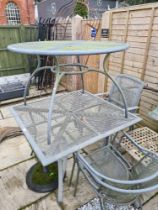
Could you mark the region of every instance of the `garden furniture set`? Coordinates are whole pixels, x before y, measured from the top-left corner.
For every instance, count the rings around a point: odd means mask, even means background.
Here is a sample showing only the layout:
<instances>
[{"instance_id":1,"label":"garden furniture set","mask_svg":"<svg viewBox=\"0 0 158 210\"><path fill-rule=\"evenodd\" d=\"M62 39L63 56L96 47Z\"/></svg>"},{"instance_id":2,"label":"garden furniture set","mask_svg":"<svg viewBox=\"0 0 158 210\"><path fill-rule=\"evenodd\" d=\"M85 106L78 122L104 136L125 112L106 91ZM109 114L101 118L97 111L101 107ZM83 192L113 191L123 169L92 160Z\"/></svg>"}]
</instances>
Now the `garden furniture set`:
<instances>
[{"instance_id":1,"label":"garden furniture set","mask_svg":"<svg viewBox=\"0 0 158 210\"><path fill-rule=\"evenodd\" d=\"M119 146L123 145L123 141L129 139L130 144L133 144L134 140L130 138L130 134L123 131L127 129L141 121L141 118L136 113L137 108L143 87L143 82L127 75L118 75L115 80L110 76L107 66L107 61L111 53L123 51L128 48L128 44L108 41L42 41L38 42L31 42L8 45L8 49L13 52L32 55L37 55L38 61L38 66L30 77L25 89L24 98L24 104L12 107L12 112L17 122L32 148L41 164L45 167L58 160L58 202L63 203L63 179L66 168L66 160L69 155L74 154L75 159L80 169L87 178L100 199L102 209L109 208L105 205L105 201L110 201L114 205L127 204L131 203L137 207L141 207L139 200L136 195L158 189L157 179L158 173L157 156L136 144L137 149L141 149L144 159L141 159L137 165L130 165L111 141L107 140L112 137L117 140L116 134L123 132L123 139ZM55 81L53 90L51 96L34 102L27 103L26 96L32 79L39 71L49 70L55 74ZM98 72L108 77L113 83L108 100L105 100L99 96L84 90L84 80L83 75L89 72ZM105 54L103 65L103 70L99 70L80 63L62 64L58 64L58 56L76 56L78 61L80 56L89 55L96 55ZM76 75L80 75L82 86L81 90L59 94L56 94L57 88L64 75ZM105 138L108 144L91 154L86 155L80 154L80 150ZM54 56L56 62L55 66L40 66L40 55ZM144 162L145 158L149 161Z\"/></svg>"}]
</instances>

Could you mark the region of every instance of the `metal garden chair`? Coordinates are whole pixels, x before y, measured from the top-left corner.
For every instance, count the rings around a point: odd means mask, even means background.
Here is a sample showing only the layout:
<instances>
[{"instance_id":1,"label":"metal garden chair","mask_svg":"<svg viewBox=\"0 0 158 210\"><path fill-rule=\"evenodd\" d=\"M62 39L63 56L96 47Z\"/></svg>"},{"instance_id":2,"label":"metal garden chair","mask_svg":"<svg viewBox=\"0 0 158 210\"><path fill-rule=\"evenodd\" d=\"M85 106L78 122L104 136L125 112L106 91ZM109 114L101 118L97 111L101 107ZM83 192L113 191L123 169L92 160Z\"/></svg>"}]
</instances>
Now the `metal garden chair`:
<instances>
[{"instance_id":1,"label":"metal garden chair","mask_svg":"<svg viewBox=\"0 0 158 210\"><path fill-rule=\"evenodd\" d=\"M143 90L144 84L144 82L132 76L124 74L118 74L115 78L115 80L122 90L125 97L128 109L128 111L133 112L134 112L138 109L138 105L140 100L141 94ZM118 106L123 107L123 103L121 95L119 91L115 85L113 83L109 92L110 93L102 93L96 94L100 96L102 95L106 95L106 99L115 104Z\"/></svg>"},{"instance_id":2,"label":"metal garden chair","mask_svg":"<svg viewBox=\"0 0 158 210\"><path fill-rule=\"evenodd\" d=\"M144 86L144 82L137 78L130 75L124 74L118 74L115 79L115 80L118 84L122 90L126 100L127 108L128 106L128 111L135 113L136 113L139 108L138 104L139 104L141 96ZM112 85L107 98L110 102L115 104L120 107L123 108L123 103L122 98L120 93L115 85ZM117 134L116 133L114 138L112 137L114 143L117 136ZM133 130L134 128L134 126L132 126L128 129Z\"/></svg>"},{"instance_id":3,"label":"metal garden chair","mask_svg":"<svg viewBox=\"0 0 158 210\"><path fill-rule=\"evenodd\" d=\"M119 140L119 144L121 147L122 148L135 159L138 161L141 160L142 156L140 150L137 149L137 147L158 156L158 143L157 145L158 139L158 133L154 131L147 127L142 127L126 132L124 132L124 135ZM158 121L158 105L155 109L148 114L150 118L156 121ZM129 140L130 138L130 142ZM134 146L135 145L137 146Z\"/></svg>"},{"instance_id":4,"label":"metal garden chair","mask_svg":"<svg viewBox=\"0 0 158 210\"><path fill-rule=\"evenodd\" d=\"M144 157L141 161L137 163L132 165L117 151L110 144L106 146L97 150L91 154L84 156L79 153L75 153L74 155L78 164L78 175L80 170L82 171L85 176L96 193L97 197L99 198L101 210L119 209L123 210L134 209L142 209L142 205L140 199L140 195L147 192L153 191L158 189L158 159L149 152L147 153L142 150L141 151ZM77 189L78 177L77 175L76 184Z\"/></svg>"},{"instance_id":5,"label":"metal garden chair","mask_svg":"<svg viewBox=\"0 0 158 210\"><path fill-rule=\"evenodd\" d=\"M144 82L136 78L129 75L124 74L120 74L116 76L115 80L122 90L124 94L126 101L128 109L128 111L132 112L136 112L138 108L138 104L140 100L141 94L143 90L144 84ZM113 83L108 94L106 93L100 93L95 95L101 96L105 96L106 94L106 98L105 99L110 101L110 102L115 104L123 108L124 105L123 104L122 97L119 91L115 85ZM75 158L74 161L70 178L70 183L68 184L72 185L71 184L74 172L75 166ZM111 143L113 144L115 141L118 133L117 133L113 135L115 136L110 136ZM104 145L106 145L109 140L109 138L108 138L104 140ZM86 154L88 154L89 153L85 150L82 151ZM131 130L133 129L133 125L130 129Z\"/></svg>"}]
</instances>

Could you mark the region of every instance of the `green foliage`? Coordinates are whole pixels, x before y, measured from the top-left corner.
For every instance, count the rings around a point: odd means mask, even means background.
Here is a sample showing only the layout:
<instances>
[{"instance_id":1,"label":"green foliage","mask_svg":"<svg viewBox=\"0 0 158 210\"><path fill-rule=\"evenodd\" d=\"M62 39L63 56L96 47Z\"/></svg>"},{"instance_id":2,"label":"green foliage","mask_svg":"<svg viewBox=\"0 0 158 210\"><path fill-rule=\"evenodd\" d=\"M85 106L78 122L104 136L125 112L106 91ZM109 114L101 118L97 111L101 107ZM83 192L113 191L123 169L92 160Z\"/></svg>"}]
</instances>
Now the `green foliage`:
<instances>
[{"instance_id":1,"label":"green foliage","mask_svg":"<svg viewBox=\"0 0 158 210\"><path fill-rule=\"evenodd\" d=\"M131 5L134 5L147 3L158 2L158 0L126 0L127 3Z\"/></svg>"},{"instance_id":2,"label":"green foliage","mask_svg":"<svg viewBox=\"0 0 158 210\"><path fill-rule=\"evenodd\" d=\"M77 14L83 17L87 17L88 15L88 10L85 4L83 4L79 2L77 2L74 12L76 13L74 14Z\"/></svg>"},{"instance_id":3,"label":"green foliage","mask_svg":"<svg viewBox=\"0 0 158 210\"><path fill-rule=\"evenodd\" d=\"M39 163L37 163L34 168L33 171L32 177L32 181L34 184L43 185L50 184L54 181L57 181L58 179L58 167L56 163L52 163L51 165L47 166L48 172L44 172L43 169L42 165Z\"/></svg>"}]
</instances>

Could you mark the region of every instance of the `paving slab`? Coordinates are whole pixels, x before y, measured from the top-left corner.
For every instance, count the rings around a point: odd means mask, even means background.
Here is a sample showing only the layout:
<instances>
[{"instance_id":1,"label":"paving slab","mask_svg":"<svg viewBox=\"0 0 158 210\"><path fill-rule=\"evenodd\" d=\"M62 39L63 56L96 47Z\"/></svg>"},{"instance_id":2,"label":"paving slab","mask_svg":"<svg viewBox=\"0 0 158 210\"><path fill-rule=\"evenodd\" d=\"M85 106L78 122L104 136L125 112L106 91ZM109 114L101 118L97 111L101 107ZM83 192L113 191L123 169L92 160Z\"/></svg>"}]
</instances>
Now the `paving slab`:
<instances>
[{"instance_id":1,"label":"paving slab","mask_svg":"<svg viewBox=\"0 0 158 210\"><path fill-rule=\"evenodd\" d=\"M47 194L45 193L36 193L28 189L28 188L25 181L26 174L29 169L36 161L34 160L30 160L9 168L0 172L0 188L1 192L0 201L0 209L3 210L15 210L19 209L25 205L27 205L39 199L43 196Z\"/></svg>"},{"instance_id":2,"label":"paving slab","mask_svg":"<svg viewBox=\"0 0 158 210\"><path fill-rule=\"evenodd\" d=\"M2 114L0 109L0 120L3 119Z\"/></svg>"},{"instance_id":3,"label":"paving slab","mask_svg":"<svg viewBox=\"0 0 158 210\"><path fill-rule=\"evenodd\" d=\"M73 196L74 188L72 187L65 186L64 195L64 210L74 210L86 203L95 196L88 184L86 180L82 178L82 180L80 177L80 184L78 188L79 188L76 197ZM26 210L61 210L61 209L58 205L57 201L56 200L56 195L53 193L51 194L45 198L40 200L28 207L24 208ZM67 183L64 184L67 185Z\"/></svg>"},{"instance_id":4,"label":"paving slab","mask_svg":"<svg viewBox=\"0 0 158 210\"><path fill-rule=\"evenodd\" d=\"M4 169L21 162L31 158L31 151L32 151L27 141L23 135L13 138L9 139L7 139L0 144L0 170L4 170Z\"/></svg>"},{"instance_id":5,"label":"paving slab","mask_svg":"<svg viewBox=\"0 0 158 210\"><path fill-rule=\"evenodd\" d=\"M6 108L1 108L1 114L4 120L6 118L12 117L12 114L9 108L11 107L4 107Z\"/></svg>"},{"instance_id":6,"label":"paving slab","mask_svg":"<svg viewBox=\"0 0 158 210\"><path fill-rule=\"evenodd\" d=\"M158 210L158 194L156 195L143 206L143 210Z\"/></svg>"},{"instance_id":7,"label":"paving slab","mask_svg":"<svg viewBox=\"0 0 158 210\"><path fill-rule=\"evenodd\" d=\"M69 187L69 182L72 165L72 159L73 158L69 159L67 164L67 168L66 173L67 171L67 177L64 183L64 210L74 210L81 206L82 205L88 202L88 201L96 196L92 189L83 175L81 173L80 175L77 193L76 197L73 196L74 190L74 183L76 176L74 176L74 179L71 187ZM28 210L61 210L61 209L58 205L56 198L56 194L55 193L51 193L51 194L44 198L44 197L35 203L23 209Z\"/></svg>"},{"instance_id":8,"label":"paving slab","mask_svg":"<svg viewBox=\"0 0 158 210\"><path fill-rule=\"evenodd\" d=\"M17 127L18 127L18 126L14 118L12 117L4 119L2 119L0 121L0 127L4 127L6 126L9 127L7 126L11 127L15 127L13 126Z\"/></svg>"},{"instance_id":9,"label":"paving slab","mask_svg":"<svg viewBox=\"0 0 158 210\"><path fill-rule=\"evenodd\" d=\"M47 196L33 204L23 209L26 210L61 210L61 209L58 204L57 205L56 199L54 195L55 194L50 194L52 195Z\"/></svg>"}]
</instances>

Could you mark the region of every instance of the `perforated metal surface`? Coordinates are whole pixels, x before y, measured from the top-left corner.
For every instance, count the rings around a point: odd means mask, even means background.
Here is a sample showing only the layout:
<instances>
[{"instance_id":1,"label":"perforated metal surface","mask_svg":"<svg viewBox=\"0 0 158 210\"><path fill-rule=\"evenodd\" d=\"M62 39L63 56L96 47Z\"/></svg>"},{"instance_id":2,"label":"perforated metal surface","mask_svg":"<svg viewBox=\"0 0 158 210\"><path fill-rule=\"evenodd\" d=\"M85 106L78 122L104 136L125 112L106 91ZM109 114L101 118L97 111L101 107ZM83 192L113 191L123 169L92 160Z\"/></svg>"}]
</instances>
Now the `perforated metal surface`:
<instances>
[{"instance_id":1,"label":"perforated metal surface","mask_svg":"<svg viewBox=\"0 0 158 210\"><path fill-rule=\"evenodd\" d=\"M119 158L118 154L115 153L117 152L113 150L111 146L106 146L102 148L95 151L96 152L91 153L86 156L86 159L91 166L97 171L102 174L114 179L124 180L128 180L129 178L129 173L127 169L127 167L123 161Z\"/></svg>"},{"instance_id":2,"label":"perforated metal surface","mask_svg":"<svg viewBox=\"0 0 158 210\"><path fill-rule=\"evenodd\" d=\"M148 151L150 151L158 155L158 133L152 130L147 127L143 127L143 128L134 129L133 131L129 132L130 136L134 139L137 144ZM122 142L121 145L131 156L137 160L139 160L144 156L130 141L125 137L124 137Z\"/></svg>"},{"instance_id":3,"label":"perforated metal surface","mask_svg":"<svg viewBox=\"0 0 158 210\"><path fill-rule=\"evenodd\" d=\"M83 95L82 91L75 91L70 93L60 95L56 95L54 103L54 108L52 114L52 119L51 123L52 129L52 142L50 146L47 143L48 110L49 110L50 97L45 99L31 103L25 106L23 105L16 106L12 108L13 113L19 125L23 131L36 154L43 164L43 165L47 165L52 162L76 151L116 132L127 127L136 123L142 119L136 116L129 113L128 119L125 119L124 114L124 110L110 103L87 92L86 91Z\"/></svg>"},{"instance_id":4,"label":"perforated metal surface","mask_svg":"<svg viewBox=\"0 0 158 210\"><path fill-rule=\"evenodd\" d=\"M42 55L74 55L81 55L100 54L104 54L109 53L126 50L129 46L128 44L109 41L84 41L78 40L76 41L50 41L30 42L12 44L8 46L8 50L19 53L29 54Z\"/></svg>"},{"instance_id":5,"label":"perforated metal surface","mask_svg":"<svg viewBox=\"0 0 158 210\"><path fill-rule=\"evenodd\" d=\"M139 102L144 85L144 82L134 77L124 74L118 74L115 79L121 88L126 99L127 104L128 108L137 106ZM109 94L109 100L119 106L123 107L123 104L122 97L118 89L115 85L112 85L112 87Z\"/></svg>"}]
</instances>

